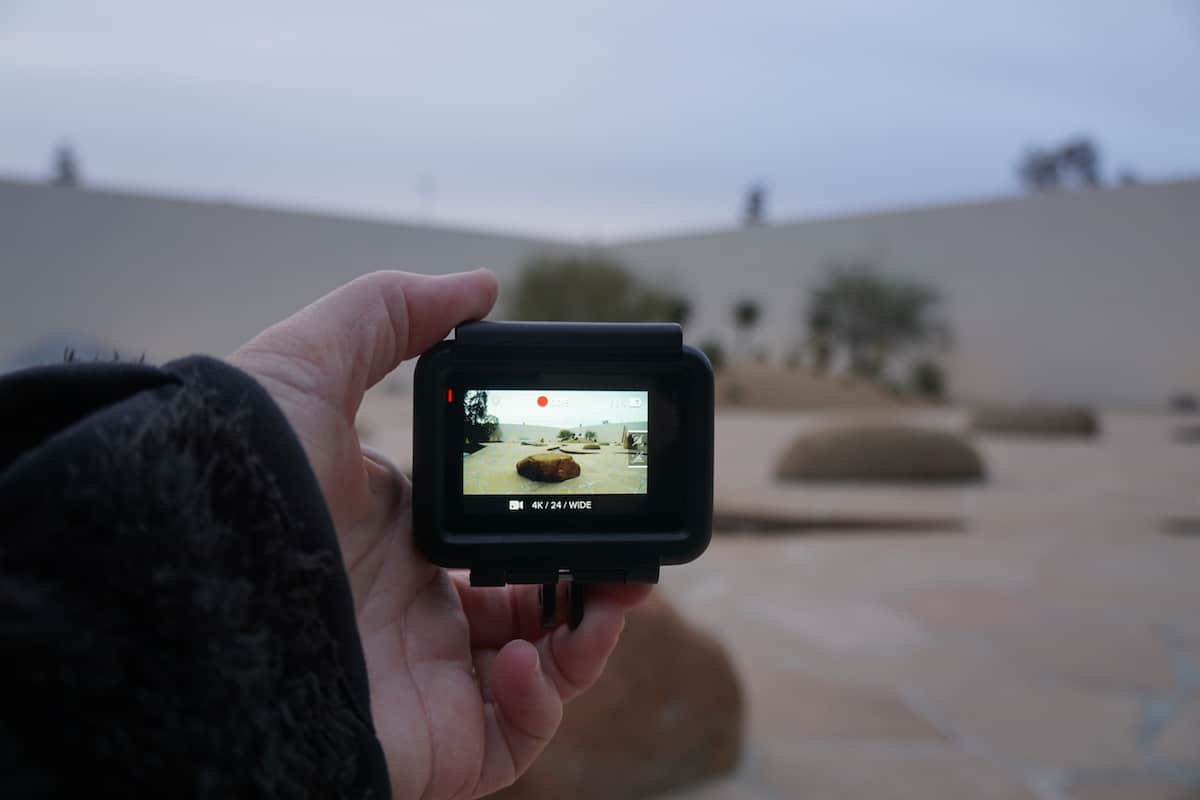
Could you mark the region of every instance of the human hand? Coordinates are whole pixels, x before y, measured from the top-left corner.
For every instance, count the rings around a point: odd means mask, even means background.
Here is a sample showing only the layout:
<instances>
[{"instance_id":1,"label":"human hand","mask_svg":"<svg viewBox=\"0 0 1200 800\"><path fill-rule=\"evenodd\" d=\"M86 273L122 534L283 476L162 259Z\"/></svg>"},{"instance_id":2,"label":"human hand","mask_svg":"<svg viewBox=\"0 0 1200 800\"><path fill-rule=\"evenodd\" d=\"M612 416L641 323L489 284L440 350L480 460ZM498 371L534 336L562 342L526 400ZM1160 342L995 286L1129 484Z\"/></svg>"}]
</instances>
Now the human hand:
<instances>
[{"instance_id":1,"label":"human hand","mask_svg":"<svg viewBox=\"0 0 1200 800\"><path fill-rule=\"evenodd\" d=\"M385 753L395 800L478 797L506 786L526 770L559 727L563 704L597 680L624 624L624 611L646 598L648 586L593 587L582 626L572 633L564 624L543 636L536 587L471 588L462 574L452 574L423 560L413 544L410 483L382 456L361 445L353 423L364 393L403 361L431 347L460 322L484 317L495 303L498 283L489 271L434 277L383 271L354 280L255 337L228 360L256 378L272 396L294 428L316 474L335 525L350 584L369 677L373 718Z\"/></svg>"}]
</instances>

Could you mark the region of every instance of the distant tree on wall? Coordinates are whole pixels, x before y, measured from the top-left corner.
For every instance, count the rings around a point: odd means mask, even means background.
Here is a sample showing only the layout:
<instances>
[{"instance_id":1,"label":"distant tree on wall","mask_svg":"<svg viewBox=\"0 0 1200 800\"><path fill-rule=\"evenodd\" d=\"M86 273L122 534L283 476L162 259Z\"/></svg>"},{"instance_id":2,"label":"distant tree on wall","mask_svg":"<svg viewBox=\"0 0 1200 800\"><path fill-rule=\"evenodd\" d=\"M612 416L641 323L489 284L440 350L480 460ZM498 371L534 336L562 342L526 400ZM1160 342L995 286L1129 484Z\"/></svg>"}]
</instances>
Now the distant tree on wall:
<instances>
[{"instance_id":1,"label":"distant tree on wall","mask_svg":"<svg viewBox=\"0 0 1200 800\"><path fill-rule=\"evenodd\" d=\"M1034 149L1026 152L1018 166L1018 175L1022 183L1028 191L1035 192L1045 191L1058 188L1060 184L1059 166L1056 152Z\"/></svg>"},{"instance_id":2,"label":"distant tree on wall","mask_svg":"<svg viewBox=\"0 0 1200 800\"><path fill-rule=\"evenodd\" d=\"M745 196L742 221L745 226L755 226L764 224L766 213L766 187L761 184L753 184L748 189Z\"/></svg>"},{"instance_id":3,"label":"distant tree on wall","mask_svg":"<svg viewBox=\"0 0 1200 800\"><path fill-rule=\"evenodd\" d=\"M1060 161L1065 170L1075 174L1079 182L1086 187L1094 187L1100 185L1099 166L1100 158L1098 148L1089 138L1079 138L1065 144L1060 151Z\"/></svg>"},{"instance_id":4,"label":"distant tree on wall","mask_svg":"<svg viewBox=\"0 0 1200 800\"><path fill-rule=\"evenodd\" d=\"M570 430L566 429L561 429L558 434L558 440L563 442L568 441L572 439L574 435Z\"/></svg>"},{"instance_id":5,"label":"distant tree on wall","mask_svg":"<svg viewBox=\"0 0 1200 800\"><path fill-rule=\"evenodd\" d=\"M752 330L757 324L761 315L761 306L757 301L745 298L733 303L732 314L737 332L738 352L744 354L746 349L746 340Z\"/></svg>"},{"instance_id":6,"label":"distant tree on wall","mask_svg":"<svg viewBox=\"0 0 1200 800\"><path fill-rule=\"evenodd\" d=\"M876 380L883 376L890 358L902 349L920 346L945 347L949 339L948 328L937 314L941 299L935 290L919 282L880 274L867 261L831 263L826 279L810 293L806 318L810 341L819 344L825 353L818 360L817 369L826 369L841 354L853 374Z\"/></svg>"},{"instance_id":7,"label":"distant tree on wall","mask_svg":"<svg viewBox=\"0 0 1200 800\"><path fill-rule=\"evenodd\" d=\"M52 168L50 183L55 186L71 188L76 187L80 184L80 172L77 159L72 148L68 143L58 147L55 151Z\"/></svg>"},{"instance_id":8,"label":"distant tree on wall","mask_svg":"<svg viewBox=\"0 0 1200 800\"><path fill-rule=\"evenodd\" d=\"M1037 148L1027 151L1018 166L1017 172L1022 184L1030 191L1046 191L1070 185L1093 187L1101 185L1100 155L1098 146L1089 137L1078 137L1053 148Z\"/></svg>"},{"instance_id":9,"label":"distant tree on wall","mask_svg":"<svg viewBox=\"0 0 1200 800\"><path fill-rule=\"evenodd\" d=\"M584 439L590 442L595 442L597 439L597 434L593 431L589 430L584 433Z\"/></svg>"},{"instance_id":10,"label":"distant tree on wall","mask_svg":"<svg viewBox=\"0 0 1200 800\"><path fill-rule=\"evenodd\" d=\"M539 256L525 264L512 291L511 312L514 318L528 320L622 322L686 322L692 310L688 299L668 289L649 284L637 279L625 264L602 255L587 254L576 256Z\"/></svg>"}]
</instances>

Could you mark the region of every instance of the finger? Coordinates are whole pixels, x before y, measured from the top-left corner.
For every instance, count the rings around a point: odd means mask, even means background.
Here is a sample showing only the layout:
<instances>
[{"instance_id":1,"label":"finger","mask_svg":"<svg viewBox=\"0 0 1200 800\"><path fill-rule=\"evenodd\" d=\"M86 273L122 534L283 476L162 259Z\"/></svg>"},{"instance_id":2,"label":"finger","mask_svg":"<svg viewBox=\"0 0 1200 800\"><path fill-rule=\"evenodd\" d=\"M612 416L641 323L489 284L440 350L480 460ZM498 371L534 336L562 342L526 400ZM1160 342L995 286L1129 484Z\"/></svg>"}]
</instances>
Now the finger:
<instances>
[{"instance_id":1,"label":"finger","mask_svg":"<svg viewBox=\"0 0 1200 800\"><path fill-rule=\"evenodd\" d=\"M453 577L470 629L471 647L476 648L499 648L511 640L518 639L534 642L543 635L539 597L540 586L534 585L520 585L497 587L471 587L467 576L457 574Z\"/></svg>"},{"instance_id":2,"label":"finger","mask_svg":"<svg viewBox=\"0 0 1200 800\"><path fill-rule=\"evenodd\" d=\"M539 653L529 642L514 640L501 649L490 665L490 685L493 702L485 706L485 739L483 765L476 794L490 793L510 784L523 773L544 748L558 728L562 718L562 701L557 690L542 669Z\"/></svg>"},{"instance_id":3,"label":"finger","mask_svg":"<svg viewBox=\"0 0 1200 800\"><path fill-rule=\"evenodd\" d=\"M387 456L367 445L359 445L363 457L368 487L378 506L382 508L388 519L398 517L405 505L411 503L411 482Z\"/></svg>"},{"instance_id":4,"label":"finger","mask_svg":"<svg viewBox=\"0 0 1200 800\"><path fill-rule=\"evenodd\" d=\"M494 305L498 294L498 283L494 274L486 269L434 277L413 275L406 273L376 273L379 291L386 305L397 339L396 351L376 366L375 383L403 361L420 354L442 339L459 323L479 319L487 315Z\"/></svg>"},{"instance_id":5,"label":"finger","mask_svg":"<svg viewBox=\"0 0 1200 800\"><path fill-rule=\"evenodd\" d=\"M319 374L310 377L325 387L338 387L340 396L329 400L353 413L363 392L381 380L402 361L420 353L445 337L458 323L484 317L493 306L498 292L496 277L488 271L482 270L435 277L401 272L375 272L351 281L259 335L233 357L236 362L247 362L269 373L270 364L258 364L264 355L272 362L281 359L314 367Z\"/></svg>"},{"instance_id":6,"label":"finger","mask_svg":"<svg viewBox=\"0 0 1200 800\"><path fill-rule=\"evenodd\" d=\"M541 663L546 674L557 689L563 701L569 701L592 685L599 677L618 640L625 623L624 609L606 595L589 596L581 625L574 632L565 625L560 625L549 635L538 641L536 646L541 656Z\"/></svg>"},{"instance_id":7,"label":"finger","mask_svg":"<svg viewBox=\"0 0 1200 800\"><path fill-rule=\"evenodd\" d=\"M481 694L485 703L493 701L492 692L492 667L498 654L498 650L487 648L472 650L472 659L476 680L480 688Z\"/></svg>"},{"instance_id":8,"label":"finger","mask_svg":"<svg viewBox=\"0 0 1200 800\"><path fill-rule=\"evenodd\" d=\"M537 642L546 632L541 625L541 606L538 585L522 585L499 587L472 587L466 574L457 573L453 578L471 629L471 643L473 647L500 647L508 641L518 638ZM588 586L588 598L606 598L622 609L630 609L643 602L654 587L648 584L597 584ZM565 609L565 584L559 583L559 609Z\"/></svg>"}]
</instances>

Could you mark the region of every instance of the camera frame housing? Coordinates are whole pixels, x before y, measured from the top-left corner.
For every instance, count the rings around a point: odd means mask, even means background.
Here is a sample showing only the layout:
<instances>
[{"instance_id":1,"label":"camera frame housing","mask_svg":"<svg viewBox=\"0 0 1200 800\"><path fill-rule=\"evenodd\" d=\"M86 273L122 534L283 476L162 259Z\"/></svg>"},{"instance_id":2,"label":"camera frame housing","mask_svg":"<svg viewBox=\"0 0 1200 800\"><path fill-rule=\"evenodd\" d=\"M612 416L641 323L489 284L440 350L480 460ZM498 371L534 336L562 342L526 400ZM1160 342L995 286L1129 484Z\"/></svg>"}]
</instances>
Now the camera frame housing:
<instances>
[{"instance_id":1,"label":"camera frame housing","mask_svg":"<svg viewBox=\"0 0 1200 800\"><path fill-rule=\"evenodd\" d=\"M660 565L685 563L699 557L711 540L713 489L713 371L704 353L683 344L681 328L675 324L476 322L459 325L454 340L443 341L419 358L415 374L413 448L413 514L417 546L430 561L443 567L471 569L472 584L539 583L546 587L562 578L579 583L656 583ZM523 531L474 519L468 526L451 509L464 495L451 496L454 469L461 487L461 433L462 404L449 401L448 393L494 386L498 375L508 387L549 388L557 380L559 389L579 388L562 382L565 376L587 376L587 388L604 389L606 380L650 388L649 499L657 513L646 518L591 516L573 525L565 516ZM668 421L678 429L673 437Z\"/></svg>"}]
</instances>

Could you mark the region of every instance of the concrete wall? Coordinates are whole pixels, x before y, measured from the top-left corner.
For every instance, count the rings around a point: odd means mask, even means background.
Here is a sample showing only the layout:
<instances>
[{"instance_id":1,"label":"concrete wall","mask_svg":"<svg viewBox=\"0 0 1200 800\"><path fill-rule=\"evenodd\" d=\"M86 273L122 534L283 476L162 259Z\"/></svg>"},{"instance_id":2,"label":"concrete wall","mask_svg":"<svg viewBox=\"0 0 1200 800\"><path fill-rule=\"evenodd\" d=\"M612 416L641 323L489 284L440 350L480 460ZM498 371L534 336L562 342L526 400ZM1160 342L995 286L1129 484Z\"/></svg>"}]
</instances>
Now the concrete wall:
<instances>
[{"instance_id":1,"label":"concrete wall","mask_svg":"<svg viewBox=\"0 0 1200 800\"><path fill-rule=\"evenodd\" d=\"M612 249L650 276L675 282L696 305L688 339L732 338L731 305L739 296L759 299L766 310L756 341L781 355L799 337L804 297L831 257L869 257L886 269L924 279L942 289L957 341L949 363L952 388L963 398L1081 400L1109 405L1157 408L1174 389L1200 390L1200 180L1167 184L1017 198L1001 201L662 238L621 244ZM72 341L90 341L159 359L192 352L226 353L265 326L358 274L385 267L437 273L488 265L510 281L520 263L534 253L574 249L569 243L126 194L61 189L0 180L0 365L41 342L47 352Z\"/></svg>"},{"instance_id":2,"label":"concrete wall","mask_svg":"<svg viewBox=\"0 0 1200 800\"><path fill-rule=\"evenodd\" d=\"M670 237L629 243L614 248L624 258L687 289L701 287L688 337L696 342L714 335L732 343L731 305L737 297L751 297L763 303L764 315L757 341L781 354L800 334L804 296L823 275L829 258L868 257L886 270L927 280L943 292L957 343L949 362L952 388L966 398L1079 400L1110 405L1160 408L1168 394L1177 389L1200 391L1200 180L1026 197L983 203Z\"/></svg>"},{"instance_id":3,"label":"concrete wall","mask_svg":"<svg viewBox=\"0 0 1200 800\"><path fill-rule=\"evenodd\" d=\"M227 353L269 323L283 317L356 276L380 268L439 273L489 266L509 276L528 255L560 247L554 243L517 237L126 194L67 189L0 181L0 365L32 347L52 352L70 341L92 341L133 354L145 352L154 360L195 352Z\"/></svg>"}]
</instances>

